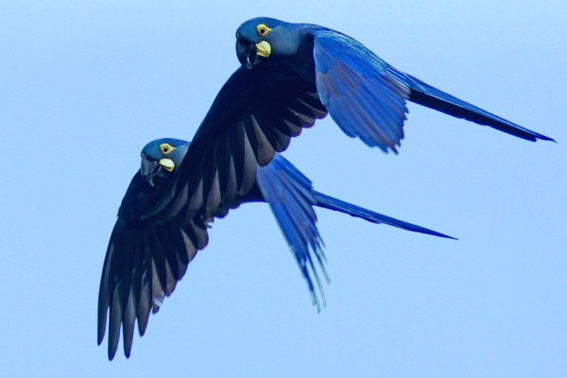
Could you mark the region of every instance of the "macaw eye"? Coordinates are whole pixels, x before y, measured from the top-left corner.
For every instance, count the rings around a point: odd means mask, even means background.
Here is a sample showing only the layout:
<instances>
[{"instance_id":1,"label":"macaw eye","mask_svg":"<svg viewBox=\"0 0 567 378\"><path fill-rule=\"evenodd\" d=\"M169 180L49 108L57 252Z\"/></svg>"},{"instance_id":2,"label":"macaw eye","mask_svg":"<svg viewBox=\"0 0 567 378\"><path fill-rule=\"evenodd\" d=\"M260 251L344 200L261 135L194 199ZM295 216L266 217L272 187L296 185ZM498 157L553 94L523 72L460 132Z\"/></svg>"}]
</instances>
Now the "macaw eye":
<instances>
[{"instance_id":1,"label":"macaw eye","mask_svg":"<svg viewBox=\"0 0 567 378\"><path fill-rule=\"evenodd\" d=\"M167 155L167 154L171 153L171 152L174 148L174 147L167 143L163 143L159 146L162 153Z\"/></svg>"},{"instance_id":2,"label":"macaw eye","mask_svg":"<svg viewBox=\"0 0 567 378\"><path fill-rule=\"evenodd\" d=\"M256 28L259 35L263 37L267 35L272 29L271 29L267 26L264 24L258 24Z\"/></svg>"}]
</instances>

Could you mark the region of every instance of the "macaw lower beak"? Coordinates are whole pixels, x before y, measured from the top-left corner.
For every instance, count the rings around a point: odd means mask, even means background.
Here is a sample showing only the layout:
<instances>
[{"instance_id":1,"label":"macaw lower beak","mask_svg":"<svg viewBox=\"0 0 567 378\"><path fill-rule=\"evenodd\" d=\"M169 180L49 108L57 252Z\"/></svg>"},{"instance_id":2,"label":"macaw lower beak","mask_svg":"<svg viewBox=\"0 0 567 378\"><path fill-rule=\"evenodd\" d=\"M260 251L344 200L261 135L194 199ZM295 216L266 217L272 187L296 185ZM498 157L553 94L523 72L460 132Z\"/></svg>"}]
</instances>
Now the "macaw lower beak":
<instances>
[{"instance_id":1,"label":"macaw lower beak","mask_svg":"<svg viewBox=\"0 0 567 378\"><path fill-rule=\"evenodd\" d=\"M271 46L268 42L264 41L254 44L238 36L237 37L236 46L236 50L237 56L241 65L248 69L250 69L261 62L261 58L259 57L266 58L271 55Z\"/></svg>"},{"instance_id":2,"label":"macaw lower beak","mask_svg":"<svg viewBox=\"0 0 567 378\"><path fill-rule=\"evenodd\" d=\"M250 69L256 64L257 58L257 53L255 48L253 44L246 41L237 37L236 46L236 51L238 59L241 65L246 68Z\"/></svg>"},{"instance_id":3,"label":"macaw lower beak","mask_svg":"<svg viewBox=\"0 0 567 378\"><path fill-rule=\"evenodd\" d=\"M157 161L150 160L142 156L141 173L142 175L152 187L155 186L153 181L155 176L159 174L159 170L162 168L159 166Z\"/></svg>"}]
</instances>

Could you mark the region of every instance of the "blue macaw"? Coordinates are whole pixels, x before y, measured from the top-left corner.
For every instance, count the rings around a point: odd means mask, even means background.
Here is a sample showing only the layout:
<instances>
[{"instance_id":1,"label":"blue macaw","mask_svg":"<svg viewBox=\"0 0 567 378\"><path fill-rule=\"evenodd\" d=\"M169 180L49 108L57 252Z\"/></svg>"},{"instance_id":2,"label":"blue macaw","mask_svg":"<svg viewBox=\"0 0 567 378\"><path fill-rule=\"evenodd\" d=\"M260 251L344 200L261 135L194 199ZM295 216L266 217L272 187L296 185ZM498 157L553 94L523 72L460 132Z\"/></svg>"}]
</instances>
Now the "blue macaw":
<instances>
[{"instance_id":1,"label":"blue macaw","mask_svg":"<svg viewBox=\"0 0 567 378\"><path fill-rule=\"evenodd\" d=\"M149 142L143 149L141 155L141 167L132 179L120 206L117 220L111 235L103 268L99 294L98 315L98 343L103 342L107 321L109 325L108 350L109 359L113 359L116 352L122 327L125 356L130 356L136 319L140 335L145 333L150 311L157 312L164 298L172 293L197 251L204 248L208 241L207 229L216 217L224 217L228 210L247 202L268 202L306 281L314 304L318 307L324 299L317 267L327 277L321 237L316 226L317 218L313 208L315 206L337 211L375 223L381 223L407 230L447 238L452 237L429 229L386 216L329 196L313 189L311 181L281 155L276 154L270 165L263 167L256 165L257 178L247 193L234 197L226 209L206 217L195 216L191 218L179 217L161 221L152 218L144 220L143 215L151 209L165 192L169 183L176 175L190 145L187 141L170 138L165 138Z\"/></svg>"},{"instance_id":2,"label":"blue macaw","mask_svg":"<svg viewBox=\"0 0 567 378\"><path fill-rule=\"evenodd\" d=\"M260 17L244 22L236 32L236 51L241 65L252 72L238 70L225 86L225 90L230 90L231 82L245 81L249 88L244 95L251 113L263 131L274 128L272 124L263 122L263 112L267 111L265 97L271 102L269 106L278 110L273 117L285 118L286 107L290 108L287 112L303 114L302 107L296 107L295 103L308 93L320 101L316 108L321 110L321 105L347 135L359 138L369 146L378 147L384 151L396 151L403 136L403 125L406 118L408 100L445 113L496 129L530 141L554 139L525 128L486 111L435 88L412 76L396 69L380 58L358 41L344 34L318 25L289 23L271 18ZM253 97L261 98L257 102Z\"/></svg>"}]
</instances>

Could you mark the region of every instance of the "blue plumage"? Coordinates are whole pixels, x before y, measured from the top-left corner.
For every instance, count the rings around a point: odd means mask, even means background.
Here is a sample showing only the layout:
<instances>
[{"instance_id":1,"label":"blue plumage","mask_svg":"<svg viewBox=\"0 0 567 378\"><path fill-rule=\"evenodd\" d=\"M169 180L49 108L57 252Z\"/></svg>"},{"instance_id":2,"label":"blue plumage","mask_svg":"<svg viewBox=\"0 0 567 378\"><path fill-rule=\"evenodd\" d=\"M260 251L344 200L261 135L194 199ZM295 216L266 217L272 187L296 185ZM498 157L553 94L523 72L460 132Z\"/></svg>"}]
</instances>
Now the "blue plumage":
<instances>
[{"instance_id":1,"label":"blue plumage","mask_svg":"<svg viewBox=\"0 0 567 378\"><path fill-rule=\"evenodd\" d=\"M324 265L325 258L322 247L322 240L316 225L317 217L313 208L317 203L314 197L311 181L280 155L276 155L269 166L258 167L258 185L264 200L268 203L286 239L302 273L305 278L312 297L313 304L320 306L315 287L314 280L317 285L321 298L324 304L324 298L316 263L327 277Z\"/></svg>"},{"instance_id":2,"label":"blue plumage","mask_svg":"<svg viewBox=\"0 0 567 378\"><path fill-rule=\"evenodd\" d=\"M386 152L397 150L403 137L403 127L407 112L406 101L411 101L453 116L491 127L529 141L553 139L504 119L437 89L391 66L358 41L342 33L317 25L289 23L269 18L259 17L243 23L237 31L237 52L240 62L249 69L270 72L275 75L281 74L296 75L309 82L315 83L321 102L338 125L348 136L360 138L367 145L377 147ZM261 45L265 49L266 43L272 49L270 54L258 54L256 47ZM262 36L256 32L257 25L264 25L271 30Z\"/></svg>"},{"instance_id":3,"label":"blue plumage","mask_svg":"<svg viewBox=\"0 0 567 378\"><path fill-rule=\"evenodd\" d=\"M327 277L324 267L325 256L322 249L323 242L316 226L317 219L313 206L324 208L360 218L373 223L382 223L410 231L441 237L455 239L450 236L416 225L383 215L335 198L314 190L311 181L305 176L292 164L282 156L277 154L269 165L265 167L258 167L258 185L264 200L269 204L308 284L314 303L319 306L317 295L315 291L315 282L324 301L320 280L314 262L317 262L323 273Z\"/></svg>"},{"instance_id":4,"label":"blue plumage","mask_svg":"<svg viewBox=\"0 0 567 378\"><path fill-rule=\"evenodd\" d=\"M530 141L545 140L554 142L554 139L534 131L530 130L464 101L457 98L434 87L408 74L404 74L406 81L411 89L410 100L417 103L453 116L458 118L462 118L479 124L489 126L504 132Z\"/></svg>"},{"instance_id":5,"label":"blue plumage","mask_svg":"<svg viewBox=\"0 0 567 378\"><path fill-rule=\"evenodd\" d=\"M314 40L314 48L313 52L315 63L317 88L322 102L327 108L332 118L346 134L352 137L357 136L369 146L377 146L386 152L390 150L395 151L403 136L403 124L406 118L407 108L405 103L409 95L409 87L392 76L387 64L351 38L330 31L318 33Z\"/></svg>"}]
</instances>

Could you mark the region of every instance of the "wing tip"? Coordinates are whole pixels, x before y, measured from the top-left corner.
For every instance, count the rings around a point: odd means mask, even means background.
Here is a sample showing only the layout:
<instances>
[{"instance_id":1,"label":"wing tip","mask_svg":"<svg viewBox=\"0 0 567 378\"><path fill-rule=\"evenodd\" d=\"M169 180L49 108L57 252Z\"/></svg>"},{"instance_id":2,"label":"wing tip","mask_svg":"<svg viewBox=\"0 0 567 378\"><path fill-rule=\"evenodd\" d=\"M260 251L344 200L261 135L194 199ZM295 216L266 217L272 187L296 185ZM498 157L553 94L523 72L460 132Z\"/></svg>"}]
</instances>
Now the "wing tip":
<instances>
[{"instance_id":1,"label":"wing tip","mask_svg":"<svg viewBox=\"0 0 567 378\"><path fill-rule=\"evenodd\" d=\"M550 137L540 134L538 134L538 138L536 139L541 139L539 140L554 142L552 143L558 144L558 142L554 139Z\"/></svg>"},{"instance_id":2,"label":"wing tip","mask_svg":"<svg viewBox=\"0 0 567 378\"><path fill-rule=\"evenodd\" d=\"M449 239L457 241L459 241L459 239L455 237L452 237L452 236L440 233L436 233L435 236L436 236Z\"/></svg>"},{"instance_id":3,"label":"wing tip","mask_svg":"<svg viewBox=\"0 0 567 378\"><path fill-rule=\"evenodd\" d=\"M516 129L512 130L516 132L517 133L511 132L508 133L512 135L516 136L529 141L536 142L539 140L545 141L549 141L557 144L558 142L554 139L543 134L527 129L520 130ZM521 131L521 133L520 133L517 131Z\"/></svg>"},{"instance_id":4,"label":"wing tip","mask_svg":"<svg viewBox=\"0 0 567 378\"><path fill-rule=\"evenodd\" d=\"M109 342L108 353L108 357L109 361L112 361L114 358L116 354L117 348L117 344L114 348Z\"/></svg>"},{"instance_id":5,"label":"wing tip","mask_svg":"<svg viewBox=\"0 0 567 378\"><path fill-rule=\"evenodd\" d=\"M455 237L436 231L423 227L415 225L411 225L414 227L410 228L407 228L399 227L405 230L411 231L423 234L428 235L444 238L458 241L459 239Z\"/></svg>"}]
</instances>

